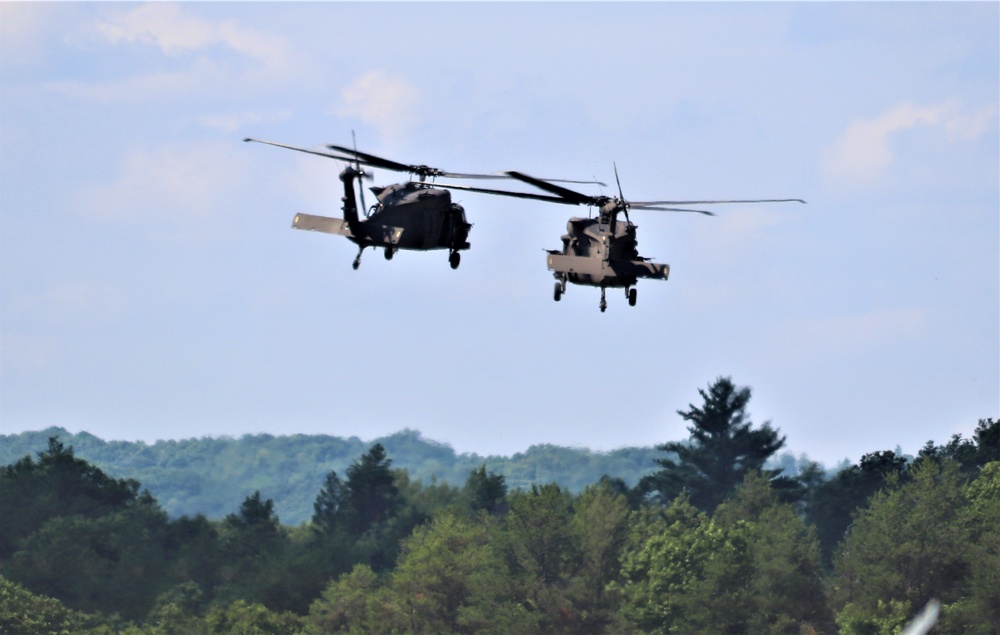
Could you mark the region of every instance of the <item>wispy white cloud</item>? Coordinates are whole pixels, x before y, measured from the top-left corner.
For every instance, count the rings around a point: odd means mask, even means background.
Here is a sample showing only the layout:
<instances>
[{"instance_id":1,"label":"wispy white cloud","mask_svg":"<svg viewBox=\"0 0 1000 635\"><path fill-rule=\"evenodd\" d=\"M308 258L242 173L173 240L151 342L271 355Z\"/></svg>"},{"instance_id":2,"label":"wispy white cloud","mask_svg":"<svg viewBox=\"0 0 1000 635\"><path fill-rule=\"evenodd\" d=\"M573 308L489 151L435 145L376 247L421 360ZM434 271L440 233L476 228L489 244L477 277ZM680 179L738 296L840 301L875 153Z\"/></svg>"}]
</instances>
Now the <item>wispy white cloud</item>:
<instances>
[{"instance_id":1,"label":"wispy white cloud","mask_svg":"<svg viewBox=\"0 0 1000 635\"><path fill-rule=\"evenodd\" d=\"M10 2L1 2L0 8L0 60L4 68L17 67L32 67L46 56L45 45L53 24L63 17L57 5L52 3Z\"/></svg>"},{"instance_id":2,"label":"wispy white cloud","mask_svg":"<svg viewBox=\"0 0 1000 635\"><path fill-rule=\"evenodd\" d=\"M242 25L234 20L208 20L185 6L167 3L148 3L129 10L115 12L110 17L91 23L91 35L100 42L117 47L154 47L169 64L165 67L152 67L129 76L94 81L87 79L59 80L47 84L50 90L75 98L102 103L112 103L160 99L171 95L186 96L223 88L245 90L296 80L311 72L313 65L308 56L286 40Z\"/></svg>"},{"instance_id":3,"label":"wispy white cloud","mask_svg":"<svg viewBox=\"0 0 1000 635\"><path fill-rule=\"evenodd\" d=\"M236 151L243 148L234 144L205 142L172 145L151 149L144 148L131 151L125 160L119 175L106 182L93 185L81 193L81 200L87 201L88 210L93 216L119 220L141 220L165 223L179 233L200 233L213 230L211 220L230 209L228 198L249 180L248 157Z\"/></svg>"},{"instance_id":4,"label":"wispy white cloud","mask_svg":"<svg viewBox=\"0 0 1000 635\"><path fill-rule=\"evenodd\" d=\"M204 66L180 72L159 72L134 76L120 80L96 82L81 80L62 80L45 83L45 87L54 93L71 99L102 104L141 102L166 98L172 95L182 95L190 93L206 82L212 70Z\"/></svg>"},{"instance_id":5,"label":"wispy white cloud","mask_svg":"<svg viewBox=\"0 0 1000 635\"><path fill-rule=\"evenodd\" d=\"M96 25L97 30L113 43L141 43L156 46L166 55L178 56L203 50L218 45L259 61L265 66L273 70L290 68L293 55L286 41L243 26L232 20L213 22L202 18L178 4L164 3L148 3Z\"/></svg>"},{"instance_id":6,"label":"wispy white cloud","mask_svg":"<svg viewBox=\"0 0 1000 635\"><path fill-rule=\"evenodd\" d=\"M985 105L970 113L959 113L945 122L946 129L949 141L973 139L980 137L992 127L996 126L998 118L998 103Z\"/></svg>"},{"instance_id":7,"label":"wispy white cloud","mask_svg":"<svg viewBox=\"0 0 1000 635\"><path fill-rule=\"evenodd\" d=\"M891 137L921 126L940 127L945 130L949 141L975 138L987 131L991 123L995 123L997 115L997 104L991 104L970 112L962 111L959 100L950 100L943 103L927 106L919 106L909 102L902 103L872 119L858 119L852 122L827 152L823 170L826 177L835 181L858 184L867 184L875 181L887 171L895 158L891 148Z\"/></svg>"},{"instance_id":8,"label":"wispy white cloud","mask_svg":"<svg viewBox=\"0 0 1000 635\"><path fill-rule=\"evenodd\" d=\"M356 117L378 129L383 138L404 134L418 124L417 108L420 95L419 90L404 77L381 70L371 70L362 75L341 91L339 103L334 107L334 114L345 117Z\"/></svg>"},{"instance_id":9,"label":"wispy white cloud","mask_svg":"<svg viewBox=\"0 0 1000 635\"><path fill-rule=\"evenodd\" d=\"M290 118L293 114L291 110L285 110L277 113L243 112L227 113L203 116L199 118L200 123L207 128L220 130L226 132L234 132L253 124Z\"/></svg>"}]
</instances>

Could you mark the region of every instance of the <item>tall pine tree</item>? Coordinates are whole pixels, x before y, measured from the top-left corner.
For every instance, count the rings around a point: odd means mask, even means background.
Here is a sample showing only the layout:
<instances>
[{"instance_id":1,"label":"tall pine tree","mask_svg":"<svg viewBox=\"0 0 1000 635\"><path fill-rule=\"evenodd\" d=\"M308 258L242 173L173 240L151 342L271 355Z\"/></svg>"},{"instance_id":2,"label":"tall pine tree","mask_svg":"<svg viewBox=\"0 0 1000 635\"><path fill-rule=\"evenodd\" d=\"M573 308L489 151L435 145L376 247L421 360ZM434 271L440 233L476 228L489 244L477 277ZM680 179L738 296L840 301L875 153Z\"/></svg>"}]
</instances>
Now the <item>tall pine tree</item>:
<instances>
[{"instance_id":1,"label":"tall pine tree","mask_svg":"<svg viewBox=\"0 0 1000 635\"><path fill-rule=\"evenodd\" d=\"M652 495L665 505L685 491L694 507L710 513L741 485L748 472L761 471L780 489L789 486L789 479L778 478L778 470L763 471L764 463L784 445L785 440L767 422L755 430L746 409L752 393L749 387L737 388L729 377L720 377L705 390L698 389L704 403L700 408L690 404L688 411L678 411L681 417L692 424L687 428L691 434L689 442L670 442L656 446L657 450L674 454L676 458L654 459L662 469L643 478L639 486L647 495Z\"/></svg>"}]
</instances>

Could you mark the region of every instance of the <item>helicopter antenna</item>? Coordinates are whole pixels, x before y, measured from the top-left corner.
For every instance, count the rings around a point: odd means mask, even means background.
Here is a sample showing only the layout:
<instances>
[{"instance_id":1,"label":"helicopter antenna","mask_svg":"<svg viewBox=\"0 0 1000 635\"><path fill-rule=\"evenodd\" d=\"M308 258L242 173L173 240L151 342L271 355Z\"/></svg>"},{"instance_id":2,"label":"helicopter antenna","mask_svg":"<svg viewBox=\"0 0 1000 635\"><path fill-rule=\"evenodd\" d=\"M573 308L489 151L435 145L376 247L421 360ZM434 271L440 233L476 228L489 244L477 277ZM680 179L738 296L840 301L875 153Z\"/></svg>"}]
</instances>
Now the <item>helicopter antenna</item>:
<instances>
[{"instance_id":1,"label":"helicopter antenna","mask_svg":"<svg viewBox=\"0 0 1000 635\"><path fill-rule=\"evenodd\" d=\"M364 186L363 179L365 173L361 166L357 152L355 131L352 128L352 144L354 149L355 163L355 168L359 173L358 186L361 205L367 219L369 216L369 211L364 198Z\"/></svg>"}]
</instances>

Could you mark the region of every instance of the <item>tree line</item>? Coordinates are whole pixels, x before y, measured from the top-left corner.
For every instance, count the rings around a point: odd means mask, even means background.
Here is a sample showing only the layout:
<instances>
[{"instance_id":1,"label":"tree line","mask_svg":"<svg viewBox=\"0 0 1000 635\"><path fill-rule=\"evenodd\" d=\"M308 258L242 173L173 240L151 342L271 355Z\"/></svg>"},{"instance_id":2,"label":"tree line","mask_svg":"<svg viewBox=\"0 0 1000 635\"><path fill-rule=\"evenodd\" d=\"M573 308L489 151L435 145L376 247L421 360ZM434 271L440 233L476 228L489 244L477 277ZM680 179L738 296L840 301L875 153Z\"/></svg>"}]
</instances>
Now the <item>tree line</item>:
<instances>
[{"instance_id":1,"label":"tree line","mask_svg":"<svg viewBox=\"0 0 1000 635\"><path fill-rule=\"evenodd\" d=\"M171 518L136 479L110 477L53 437L35 457L26 456L0 470L0 632L23 633L491 633L894 633L930 599L942 603L936 632L1000 634L1000 424L996 419L980 420L971 440L956 436L940 446L929 441L912 461L888 451L871 453L832 476L807 468L794 478L765 465L786 440L768 424L755 426L745 414L751 391L721 377L699 393L703 402L678 413L690 424L688 441L661 444L655 468L633 485L607 474L576 493L552 482L511 488L505 476L480 465L458 486L412 480L377 442L339 473L330 469L314 499L310 521L293 527L281 524L272 499L255 492L219 521L196 515Z\"/></svg>"},{"instance_id":2,"label":"tree line","mask_svg":"<svg viewBox=\"0 0 1000 635\"><path fill-rule=\"evenodd\" d=\"M405 430L367 442L355 437L343 438L326 435L246 435L236 438L210 437L152 442L106 441L86 432L73 434L59 427L45 430L0 436L0 465L5 465L44 448L48 438L56 435L64 444L73 446L76 454L112 476L134 478L151 492L171 517L200 514L219 521L232 511L233 503L256 491L275 501L276 511L287 525L297 525L310 520L314 496L331 469L342 474L353 461L377 442L393 457L394 467L406 469L411 479L462 486L471 471L485 464L488 471L503 474L510 489L527 488L533 483L555 482L576 494L605 474L612 474L633 486L656 465L652 462L660 453L652 447L627 447L604 452L542 444L510 456L457 453L451 447L423 438L417 430ZM796 471L799 460L789 454L778 458L790 469Z\"/></svg>"}]
</instances>

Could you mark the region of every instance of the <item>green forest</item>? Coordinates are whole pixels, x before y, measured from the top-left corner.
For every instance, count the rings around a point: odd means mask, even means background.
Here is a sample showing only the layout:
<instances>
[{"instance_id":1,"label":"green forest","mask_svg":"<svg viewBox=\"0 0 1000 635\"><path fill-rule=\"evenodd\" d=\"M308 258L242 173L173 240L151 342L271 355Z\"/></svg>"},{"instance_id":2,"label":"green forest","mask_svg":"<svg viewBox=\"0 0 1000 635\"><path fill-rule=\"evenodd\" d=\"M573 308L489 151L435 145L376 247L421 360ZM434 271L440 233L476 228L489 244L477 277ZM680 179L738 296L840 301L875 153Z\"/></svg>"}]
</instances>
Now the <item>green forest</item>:
<instances>
[{"instance_id":1,"label":"green forest","mask_svg":"<svg viewBox=\"0 0 1000 635\"><path fill-rule=\"evenodd\" d=\"M688 424L690 438L613 456L541 446L535 463L462 455L438 445L439 458L404 463L408 445L431 445L409 432L398 435L401 443L331 440L326 450L306 449L308 438L288 437L288 452L276 452L265 435L222 441L209 453L210 440L109 445L89 435L52 434L26 449L27 435L1 438L6 465L0 469L0 633L244 634L389 633L760 633L874 635L896 633L929 602L939 602L940 615L933 632L1000 635L1000 420L980 419L972 436L927 442L915 458L877 449L830 472L813 463L781 466L785 438L768 424L755 425L745 412L752 392L723 377L699 391L702 402L678 413ZM284 511L303 507L280 499L299 488L275 489L271 477L255 482L252 472L270 470L308 483L305 460L322 466L300 521L289 523ZM190 481L167 487L167 477L247 442L230 478L244 482L217 487L205 470L189 469ZM205 502L210 489L238 492L225 510L185 506L184 498Z\"/></svg>"},{"instance_id":2,"label":"green forest","mask_svg":"<svg viewBox=\"0 0 1000 635\"><path fill-rule=\"evenodd\" d=\"M405 469L411 480L462 486L472 470L485 465L487 471L503 474L509 489L529 488L533 483L556 483L576 494L608 473L633 486L656 467L654 459L663 454L652 448L623 448L604 453L550 445L537 445L510 457L457 454L451 447L423 439L418 431L408 430L367 442L355 437L346 439L323 435L246 435L239 438L207 438L161 441L151 444L141 442L105 441L87 433L73 434L55 427L44 430L0 437L0 465L9 464L45 448L48 438L55 436L81 457L115 478L134 478L150 491L171 517L200 514L219 521L232 511L234 503L257 491L275 501L275 511L284 524L297 525L310 520L315 496L330 470L343 474L350 464L377 442L391 455L395 469ZM809 459L785 453L772 462L794 473Z\"/></svg>"}]
</instances>

